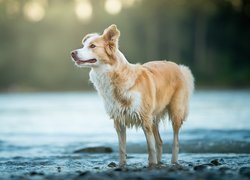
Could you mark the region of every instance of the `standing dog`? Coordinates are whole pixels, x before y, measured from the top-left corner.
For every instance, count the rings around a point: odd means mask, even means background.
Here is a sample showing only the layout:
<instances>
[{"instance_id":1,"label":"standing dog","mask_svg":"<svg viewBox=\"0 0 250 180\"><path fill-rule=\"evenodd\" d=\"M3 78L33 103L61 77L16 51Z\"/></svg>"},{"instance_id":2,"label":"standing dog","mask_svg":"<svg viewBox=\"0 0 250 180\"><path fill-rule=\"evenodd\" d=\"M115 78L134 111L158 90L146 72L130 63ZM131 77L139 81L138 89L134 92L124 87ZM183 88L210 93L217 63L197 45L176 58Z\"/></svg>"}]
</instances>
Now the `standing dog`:
<instances>
[{"instance_id":1,"label":"standing dog","mask_svg":"<svg viewBox=\"0 0 250 180\"><path fill-rule=\"evenodd\" d=\"M115 128L117 132L119 143L119 148L120 158L119 165L122 166L126 164L126 127L142 127L146 137L147 142L149 166L153 166L160 163L162 154L162 141L159 133L158 126L159 122L167 115L168 115L172 123L174 134L172 152L172 163L177 163L179 150L178 139L179 130L188 113L189 99L194 87L194 79L191 72L188 67L167 61L152 61L142 65L138 64L130 64L122 53L118 50L118 41L120 33L115 24L104 30L103 35L93 34L89 34L84 37L82 41L83 47L71 52L72 59L78 67L91 67L90 75L90 80L94 85L100 95L104 99L105 108L111 119L113 119Z\"/></svg>"}]
</instances>

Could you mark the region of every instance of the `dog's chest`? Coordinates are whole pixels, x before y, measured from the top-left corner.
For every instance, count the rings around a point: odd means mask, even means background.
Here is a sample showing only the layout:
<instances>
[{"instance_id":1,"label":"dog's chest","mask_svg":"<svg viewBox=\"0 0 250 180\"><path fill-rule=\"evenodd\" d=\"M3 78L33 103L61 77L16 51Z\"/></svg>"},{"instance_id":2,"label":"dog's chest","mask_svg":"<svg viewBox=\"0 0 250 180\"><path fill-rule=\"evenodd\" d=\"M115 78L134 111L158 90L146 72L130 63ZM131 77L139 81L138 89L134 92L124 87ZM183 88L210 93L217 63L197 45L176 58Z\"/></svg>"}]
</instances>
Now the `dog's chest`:
<instances>
[{"instance_id":1,"label":"dog's chest","mask_svg":"<svg viewBox=\"0 0 250 180\"><path fill-rule=\"evenodd\" d=\"M126 82L124 82L125 84L123 89L119 90L119 94L115 96L116 92L114 85L109 77L107 73L96 73L92 71L90 73L90 80L94 85L98 92L102 97L104 101L105 108L110 117L115 120L124 121L125 125L132 126L138 124L140 120L140 114L141 96L139 92L133 92L126 90ZM130 103L126 105L119 100L120 97L123 101L129 102Z\"/></svg>"}]
</instances>

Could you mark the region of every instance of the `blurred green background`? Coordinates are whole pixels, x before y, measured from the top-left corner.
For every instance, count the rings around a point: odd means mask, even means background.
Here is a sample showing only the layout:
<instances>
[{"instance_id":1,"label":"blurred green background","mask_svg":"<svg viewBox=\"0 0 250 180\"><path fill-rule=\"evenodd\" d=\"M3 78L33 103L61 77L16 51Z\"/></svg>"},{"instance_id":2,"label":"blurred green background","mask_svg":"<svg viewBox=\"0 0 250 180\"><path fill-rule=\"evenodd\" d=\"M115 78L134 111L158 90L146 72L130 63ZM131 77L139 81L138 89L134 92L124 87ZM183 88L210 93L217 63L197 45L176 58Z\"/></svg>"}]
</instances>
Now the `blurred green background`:
<instances>
[{"instance_id":1,"label":"blurred green background","mask_svg":"<svg viewBox=\"0 0 250 180\"><path fill-rule=\"evenodd\" d=\"M121 32L120 48L130 62L134 63L138 62L143 63L150 60L165 59L190 66L194 74L198 88L250 88L250 0L244 0L116 0L78 0L74 1L64 0L0 0L0 91L66 91L71 90L76 91L93 89L88 79L89 69L76 68L70 58L70 51L77 48L81 47L81 40L85 34L92 32L102 33L105 28L111 24L116 23Z\"/></svg>"}]
</instances>

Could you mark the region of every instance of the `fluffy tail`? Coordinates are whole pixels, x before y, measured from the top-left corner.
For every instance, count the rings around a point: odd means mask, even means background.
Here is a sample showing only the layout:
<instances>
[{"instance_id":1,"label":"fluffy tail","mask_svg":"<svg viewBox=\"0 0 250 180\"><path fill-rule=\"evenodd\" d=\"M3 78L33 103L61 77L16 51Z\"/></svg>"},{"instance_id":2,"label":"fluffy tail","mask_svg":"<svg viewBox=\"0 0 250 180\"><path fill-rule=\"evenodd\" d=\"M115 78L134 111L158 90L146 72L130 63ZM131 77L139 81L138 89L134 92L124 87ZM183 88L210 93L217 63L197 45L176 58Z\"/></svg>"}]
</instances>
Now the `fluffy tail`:
<instances>
[{"instance_id":1,"label":"fluffy tail","mask_svg":"<svg viewBox=\"0 0 250 180\"><path fill-rule=\"evenodd\" d=\"M183 65L179 65L181 71L184 76L185 80L187 84L189 96L191 96L192 92L193 94L194 88L194 78L191 71L188 67Z\"/></svg>"}]
</instances>

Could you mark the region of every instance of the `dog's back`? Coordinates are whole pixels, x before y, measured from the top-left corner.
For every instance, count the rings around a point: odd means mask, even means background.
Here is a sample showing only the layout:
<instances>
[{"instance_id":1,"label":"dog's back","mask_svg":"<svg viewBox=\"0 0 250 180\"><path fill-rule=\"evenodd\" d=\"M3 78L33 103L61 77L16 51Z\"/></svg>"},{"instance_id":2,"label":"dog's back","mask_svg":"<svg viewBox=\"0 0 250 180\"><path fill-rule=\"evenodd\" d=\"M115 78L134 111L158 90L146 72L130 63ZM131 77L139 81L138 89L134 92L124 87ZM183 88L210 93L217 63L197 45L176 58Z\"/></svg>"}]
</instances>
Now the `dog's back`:
<instances>
[{"instance_id":1,"label":"dog's back","mask_svg":"<svg viewBox=\"0 0 250 180\"><path fill-rule=\"evenodd\" d=\"M164 115L168 112L171 119L181 119L179 123L182 123L186 116L188 112L188 102L189 98L192 93L194 85L194 80L192 75L188 67L182 65L178 65L175 63L167 61L152 61L142 65L147 68L151 74L154 80L156 91L156 102L155 110L154 114L161 119ZM178 118L175 116L179 116Z\"/></svg>"}]
</instances>

